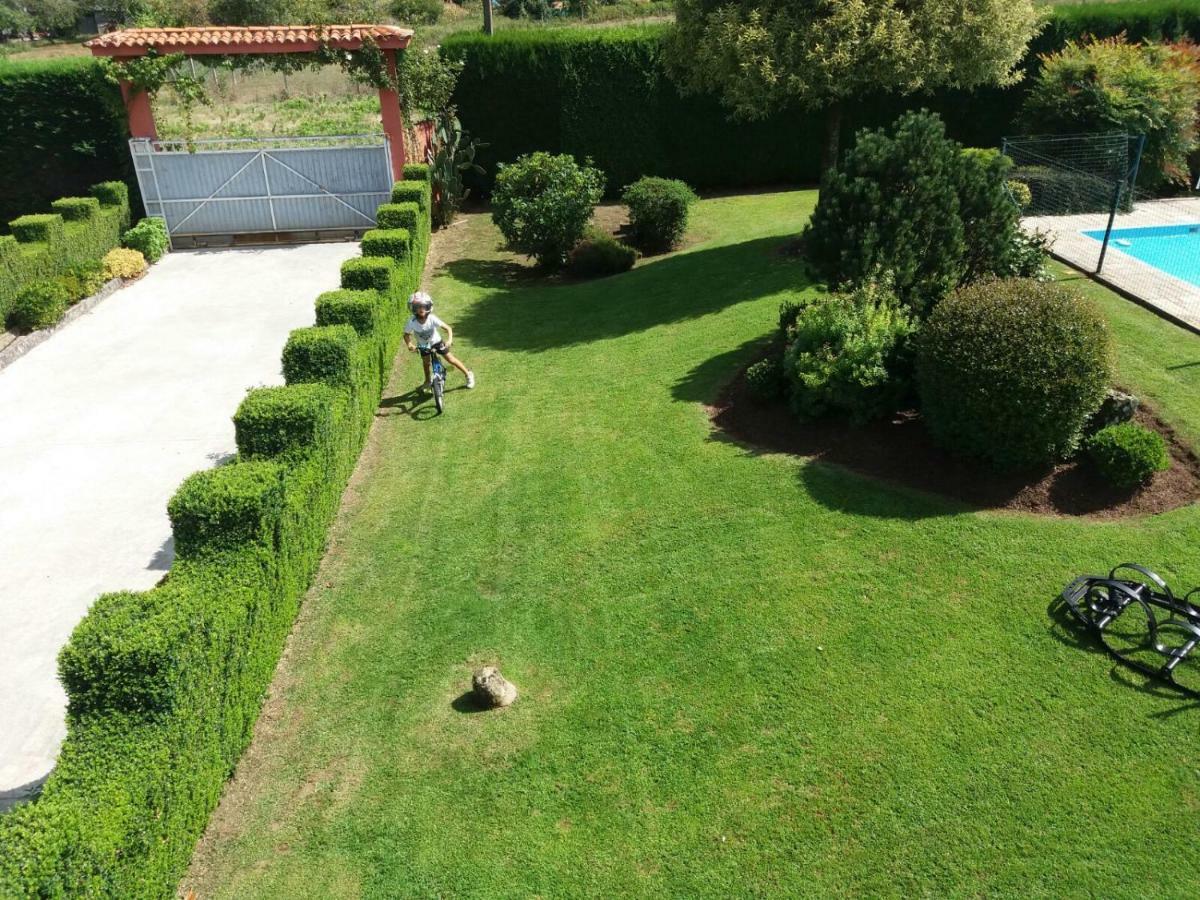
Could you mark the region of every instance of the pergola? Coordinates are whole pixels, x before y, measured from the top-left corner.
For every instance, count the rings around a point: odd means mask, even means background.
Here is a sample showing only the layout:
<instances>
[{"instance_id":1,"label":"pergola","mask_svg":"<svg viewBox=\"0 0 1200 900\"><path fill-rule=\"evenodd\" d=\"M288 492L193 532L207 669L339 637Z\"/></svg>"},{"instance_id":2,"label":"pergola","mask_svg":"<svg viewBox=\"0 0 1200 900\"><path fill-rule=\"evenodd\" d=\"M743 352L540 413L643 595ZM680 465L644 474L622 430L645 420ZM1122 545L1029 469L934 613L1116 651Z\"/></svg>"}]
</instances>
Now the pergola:
<instances>
[{"instance_id":1,"label":"pergola","mask_svg":"<svg viewBox=\"0 0 1200 900\"><path fill-rule=\"evenodd\" d=\"M125 58L143 56L152 50L160 54L182 54L186 56L225 55L266 55L315 52L322 47L351 51L361 50L366 42L373 42L384 54L389 75L394 80L396 72L396 51L406 49L414 32L397 26L360 24L339 26L283 25L226 27L148 28L127 29L99 36L85 43L94 56ZM379 89L382 126L390 145L392 174L397 181L402 178L405 156L404 125L397 93L389 87ZM157 134L149 95L123 80L121 89L127 112L131 137L157 140Z\"/></svg>"}]
</instances>

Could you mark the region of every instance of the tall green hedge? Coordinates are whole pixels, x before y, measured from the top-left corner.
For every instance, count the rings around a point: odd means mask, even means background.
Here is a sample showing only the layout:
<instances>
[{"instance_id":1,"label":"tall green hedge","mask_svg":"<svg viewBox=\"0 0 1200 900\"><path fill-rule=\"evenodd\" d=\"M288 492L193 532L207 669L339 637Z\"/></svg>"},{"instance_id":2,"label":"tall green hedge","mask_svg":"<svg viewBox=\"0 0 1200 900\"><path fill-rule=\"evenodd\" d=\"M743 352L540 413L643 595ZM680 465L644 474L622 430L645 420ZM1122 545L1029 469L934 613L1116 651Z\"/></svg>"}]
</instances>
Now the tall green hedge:
<instances>
[{"instance_id":1,"label":"tall green hedge","mask_svg":"<svg viewBox=\"0 0 1200 900\"><path fill-rule=\"evenodd\" d=\"M121 234L131 223L127 185L120 181L101 183L90 188L91 196L58 199L51 204L55 212L20 216L9 223L10 235L0 235L0 324L4 321L15 297L32 282L58 275L76 263L100 259L110 250L120 245Z\"/></svg>"},{"instance_id":2,"label":"tall green hedge","mask_svg":"<svg viewBox=\"0 0 1200 900\"><path fill-rule=\"evenodd\" d=\"M106 80L98 64L91 57L23 62L0 60L0 175L4 182L0 190L0 233L9 220L23 213L48 211L53 198L85 194L89 185L100 179L120 180L135 189L128 145L127 118L118 87Z\"/></svg>"},{"instance_id":3,"label":"tall green hedge","mask_svg":"<svg viewBox=\"0 0 1200 900\"><path fill-rule=\"evenodd\" d=\"M418 286L425 252L418 241L396 263L390 256L370 260L392 269L386 290L356 291L354 301L373 300L371 316L355 315L354 322L294 331L285 354L286 386L254 389L245 397L234 418L239 455L232 463L188 477L169 504L177 556L169 579L151 591L99 597L59 656L59 669L69 697L67 736L54 771L38 799L0 818L0 897L170 897L227 779L250 739L261 702L302 597L317 569L330 525L369 428L401 337L407 296ZM427 205L417 234L429 232Z\"/></svg>"},{"instance_id":4,"label":"tall green hedge","mask_svg":"<svg viewBox=\"0 0 1200 900\"><path fill-rule=\"evenodd\" d=\"M661 53L667 25L599 29L575 28L507 30L490 37L466 32L453 35L442 45L445 53L466 63L454 97L465 128L490 144L477 157L487 174L475 185L487 191L498 164L536 150L590 157L604 172L612 196L643 174L679 178L701 189L817 181L824 119L819 111L783 110L760 122L733 121L713 96L681 96L666 73ZM969 146L997 146L1004 135L1020 132L1016 120L1026 87L1019 85L1010 89L948 90L899 98L885 93L863 97L847 106L846 130L887 125L905 110L924 107L943 115L951 137ZM1126 31L1132 37L1178 38L1187 35L1200 38L1200 0L1151 1L1054 7L1045 30L1033 41L1023 67L1028 72L1037 67L1037 56L1086 33L1104 36Z\"/></svg>"}]
</instances>

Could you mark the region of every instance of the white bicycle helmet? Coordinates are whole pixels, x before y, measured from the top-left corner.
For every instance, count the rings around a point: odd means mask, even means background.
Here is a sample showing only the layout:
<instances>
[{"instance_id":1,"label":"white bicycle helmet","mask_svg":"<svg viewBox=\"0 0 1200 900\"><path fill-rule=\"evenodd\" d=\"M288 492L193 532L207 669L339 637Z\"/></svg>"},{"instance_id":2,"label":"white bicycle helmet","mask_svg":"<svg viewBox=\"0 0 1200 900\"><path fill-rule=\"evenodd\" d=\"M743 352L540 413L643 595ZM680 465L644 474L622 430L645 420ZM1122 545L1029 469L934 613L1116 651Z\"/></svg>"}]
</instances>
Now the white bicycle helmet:
<instances>
[{"instance_id":1,"label":"white bicycle helmet","mask_svg":"<svg viewBox=\"0 0 1200 900\"><path fill-rule=\"evenodd\" d=\"M423 308L427 311L432 311L433 305L433 299L428 293L421 291L416 291L410 297L408 303L410 309L414 312L419 308Z\"/></svg>"}]
</instances>

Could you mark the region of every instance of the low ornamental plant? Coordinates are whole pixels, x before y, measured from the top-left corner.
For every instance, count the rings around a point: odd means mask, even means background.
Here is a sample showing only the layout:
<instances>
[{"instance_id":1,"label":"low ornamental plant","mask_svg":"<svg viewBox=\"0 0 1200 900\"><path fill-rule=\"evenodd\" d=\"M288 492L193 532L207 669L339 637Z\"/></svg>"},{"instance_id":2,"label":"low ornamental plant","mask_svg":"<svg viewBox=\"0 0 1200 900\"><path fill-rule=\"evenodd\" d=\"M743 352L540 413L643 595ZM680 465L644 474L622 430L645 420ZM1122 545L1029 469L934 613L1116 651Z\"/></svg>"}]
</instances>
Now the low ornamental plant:
<instances>
[{"instance_id":1,"label":"low ornamental plant","mask_svg":"<svg viewBox=\"0 0 1200 900\"><path fill-rule=\"evenodd\" d=\"M634 265L637 255L634 249L623 244L606 232L594 228L588 230L584 238L572 251L568 259L567 270L573 275L584 278L602 277L628 271Z\"/></svg>"},{"instance_id":2,"label":"low ornamental plant","mask_svg":"<svg viewBox=\"0 0 1200 900\"><path fill-rule=\"evenodd\" d=\"M68 302L73 304L96 293L105 284L104 269L103 265L98 259L72 265L61 275L56 279L66 290L69 298Z\"/></svg>"},{"instance_id":3,"label":"low ornamental plant","mask_svg":"<svg viewBox=\"0 0 1200 900\"><path fill-rule=\"evenodd\" d=\"M1088 439L1085 448L1088 456L1106 480L1120 488L1135 488L1149 481L1155 473L1167 470L1170 466L1170 456L1164 439L1157 433L1134 423L1123 423L1103 428Z\"/></svg>"},{"instance_id":4,"label":"low ornamental plant","mask_svg":"<svg viewBox=\"0 0 1200 900\"><path fill-rule=\"evenodd\" d=\"M915 329L914 321L885 283L870 282L850 292L835 294L801 309L789 331L790 342L784 355L783 368L793 410L803 419L812 419L830 412L844 412L855 422L865 422L894 410L910 389L906 356L908 340Z\"/></svg>"},{"instance_id":5,"label":"low ornamental plant","mask_svg":"<svg viewBox=\"0 0 1200 900\"><path fill-rule=\"evenodd\" d=\"M603 195L605 180L603 175L589 164L579 165L571 155L537 152L521 157L515 163L499 166L492 195L492 218L512 249L535 259L545 269L559 268L565 263L569 253L581 239L595 207Z\"/></svg>"},{"instance_id":6,"label":"low ornamental plant","mask_svg":"<svg viewBox=\"0 0 1200 900\"><path fill-rule=\"evenodd\" d=\"M141 275L147 267L146 259L140 251L126 248L115 248L107 253L102 260L106 279L115 278L131 279Z\"/></svg>"},{"instance_id":7,"label":"low ornamental plant","mask_svg":"<svg viewBox=\"0 0 1200 900\"><path fill-rule=\"evenodd\" d=\"M6 319L6 326L15 332L26 333L52 327L61 320L70 302L70 296L66 287L56 280L36 282L24 288L16 297Z\"/></svg>"},{"instance_id":8,"label":"low ornamental plant","mask_svg":"<svg viewBox=\"0 0 1200 900\"><path fill-rule=\"evenodd\" d=\"M629 209L631 239L634 245L646 253L671 249L682 239L686 231L690 207L698 199L691 188L682 181L656 177L644 177L625 188L621 200Z\"/></svg>"},{"instance_id":9,"label":"low ornamental plant","mask_svg":"<svg viewBox=\"0 0 1200 900\"><path fill-rule=\"evenodd\" d=\"M785 386L782 363L778 357L774 356L755 362L747 368L744 377L748 393L751 399L759 403L767 403L780 399L783 395Z\"/></svg>"},{"instance_id":10,"label":"low ornamental plant","mask_svg":"<svg viewBox=\"0 0 1200 900\"><path fill-rule=\"evenodd\" d=\"M1086 298L1067 286L1028 279L1008 279L980 283L956 291L936 306L916 341L916 373L922 413L935 440L950 451L987 460L999 468L1044 466L1068 456L1077 448L1084 425L1100 405L1112 376L1112 343L1107 325Z\"/></svg>"},{"instance_id":11,"label":"low ornamental plant","mask_svg":"<svg viewBox=\"0 0 1200 900\"><path fill-rule=\"evenodd\" d=\"M125 232L121 240L123 247L140 251L149 264L155 263L166 253L169 247L169 241L165 220L160 217L145 217L137 225Z\"/></svg>"}]
</instances>

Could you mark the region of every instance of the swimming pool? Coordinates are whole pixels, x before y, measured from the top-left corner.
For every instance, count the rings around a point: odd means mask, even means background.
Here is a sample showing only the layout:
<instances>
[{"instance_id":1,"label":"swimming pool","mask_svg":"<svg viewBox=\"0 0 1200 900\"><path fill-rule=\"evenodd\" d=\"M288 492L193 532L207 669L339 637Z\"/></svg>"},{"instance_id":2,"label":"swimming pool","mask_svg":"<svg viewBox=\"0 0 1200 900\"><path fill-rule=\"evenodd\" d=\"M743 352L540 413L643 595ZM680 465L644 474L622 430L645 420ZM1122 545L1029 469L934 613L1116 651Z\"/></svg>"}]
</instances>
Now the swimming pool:
<instances>
[{"instance_id":1,"label":"swimming pool","mask_svg":"<svg viewBox=\"0 0 1200 900\"><path fill-rule=\"evenodd\" d=\"M1116 250L1133 257L1166 273L1200 287L1200 223L1120 229L1113 229L1108 250ZM1103 242L1105 231L1100 229L1082 232L1085 236Z\"/></svg>"}]
</instances>

